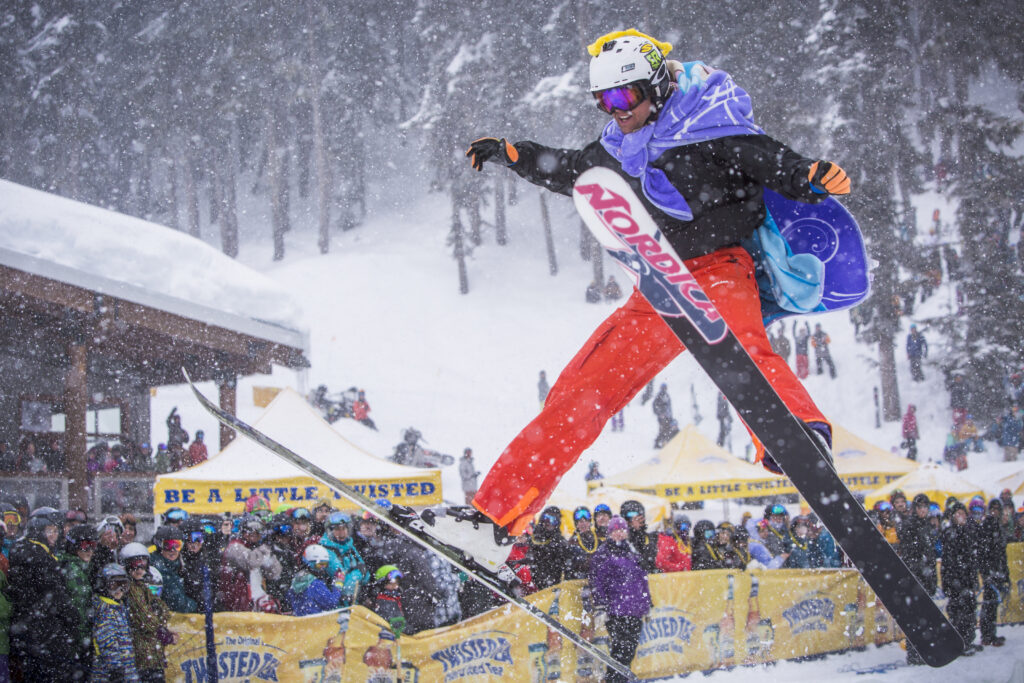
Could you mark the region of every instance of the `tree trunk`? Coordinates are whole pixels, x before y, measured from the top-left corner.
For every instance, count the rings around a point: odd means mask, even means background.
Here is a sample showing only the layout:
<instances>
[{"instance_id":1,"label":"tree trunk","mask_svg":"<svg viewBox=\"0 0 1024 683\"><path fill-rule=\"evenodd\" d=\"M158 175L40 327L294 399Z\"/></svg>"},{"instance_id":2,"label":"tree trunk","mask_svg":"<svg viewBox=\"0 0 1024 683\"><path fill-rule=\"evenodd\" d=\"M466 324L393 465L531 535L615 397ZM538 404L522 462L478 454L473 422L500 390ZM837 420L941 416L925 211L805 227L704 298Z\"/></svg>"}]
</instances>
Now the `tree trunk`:
<instances>
[{"instance_id":1,"label":"tree trunk","mask_svg":"<svg viewBox=\"0 0 1024 683\"><path fill-rule=\"evenodd\" d=\"M236 191L239 137L237 121L232 120L228 140L228 153L222 168L222 191L223 198L221 228L222 252L233 258L237 257L239 249L238 222L237 217L237 196Z\"/></svg>"},{"instance_id":2,"label":"tree trunk","mask_svg":"<svg viewBox=\"0 0 1024 683\"><path fill-rule=\"evenodd\" d=\"M168 208L171 218L170 222L172 227L177 230L181 230L180 214L178 204L179 200L178 181L178 165L173 157L168 160L169 189Z\"/></svg>"},{"instance_id":3,"label":"tree trunk","mask_svg":"<svg viewBox=\"0 0 1024 683\"><path fill-rule=\"evenodd\" d=\"M881 379L883 420L891 422L901 420L901 412L898 382L896 372L895 349L895 343L892 335L880 335L878 340L879 348L879 366Z\"/></svg>"},{"instance_id":4,"label":"tree trunk","mask_svg":"<svg viewBox=\"0 0 1024 683\"><path fill-rule=\"evenodd\" d=\"M596 239L591 236L590 240L592 251L591 259L593 267L594 280L603 286L605 282L605 276L603 268L603 263L604 249Z\"/></svg>"},{"instance_id":5,"label":"tree trunk","mask_svg":"<svg viewBox=\"0 0 1024 683\"><path fill-rule=\"evenodd\" d=\"M199 202L193 160L190 148L188 144L183 155L183 175L188 231L193 237L200 238L200 221Z\"/></svg>"},{"instance_id":6,"label":"tree trunk","mask_svg":"<svg viewBox=\"0 0 1024 683\"><path fill-rule=\"evenodd\" d=\"M315 56L311 54L310 81L310 95L312 114L313 155L317 178L318 221L318 246L321 254L328 254L330 246L330 168L327 160L326 143L322 115L319 82L319 71L315 63Z\"/></svg>"},{"instance_id":7,"label":"tree trunk","mask_svg":"<svg viewBox=\"0 0 1024 683\"><path fill-rule=\"evenodd\" d=\"M280 159L281 155L278 147L276 127L276 117L273 113L269 115L266 138L267 150L267 173L271 203L271 219L274 250L273 260L278 261L283 259L285 253L284 236L286 225L283 219L283 206L281 186L283 182L281 176Z\"/></svg>"},{"instance_id":8,"label":"tree trunk","mask_svg":"<svg viewBox=\"0 0 1024 683\"><path fill-rule=\"evenodd\" d=\"M460 216L460 207L457 198L457 192L453 187L452 194L452 233L453 253L457 262L459 282L459 290L461 294L469 294L468 272L465 257L465 249L463 228Z\"/></svg>"},{"instance_id":9,"label":"tree trunk","mask_svg":"<svg viewBox=\"0 0 1024 683\"><path fill-rule=\"evenodd\" d=\"M495 183L495 233L496 243L500 246L507 246L508 240L505 200L505 188L503 180L499 178Z\"/></svg>"},{"instance_id":10,"label":"tree trunk","mask_svg":"<svg viewBox=\"0 0 1024 683\"><path fill-rule=\"evenodd\" d=\"M541 213L550 274L554 276L558 274L558 267L552 228L545 195L542 189L539 194Z\"/></svg>"},{"instance_id":11,"label":"tree trunk","mask_svg":"<svg viewBox=\"0 0 1024 683\"><path fill-rule=\"evenodd\" d=\"M580 225L579 247L581 259L585 262L589 262L591 259L593 251L592 244L593 238L585 223L581 220Z\"/></svg>"},{"instance_id":12,"label":"tree trunk","mask_svg":"<svg viewBox=\"0 0 1024 683\"><path fill-rule=\"evenodd\" d=\"M482 243L482 235L481 231L482 221L480 209L480 202L477 196L473 198L468 207L470 224L470 241L475 246L480 246Z\"/></svg>"}]
</instances>

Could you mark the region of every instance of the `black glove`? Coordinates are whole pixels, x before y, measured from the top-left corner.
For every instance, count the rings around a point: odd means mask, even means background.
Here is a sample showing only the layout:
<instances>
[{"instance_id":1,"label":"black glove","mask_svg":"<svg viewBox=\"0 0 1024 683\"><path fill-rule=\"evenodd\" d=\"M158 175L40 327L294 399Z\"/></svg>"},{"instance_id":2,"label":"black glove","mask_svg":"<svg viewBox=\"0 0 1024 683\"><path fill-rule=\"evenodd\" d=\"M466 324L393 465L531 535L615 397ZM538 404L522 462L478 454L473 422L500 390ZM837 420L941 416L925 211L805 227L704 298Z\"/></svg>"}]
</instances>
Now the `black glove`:
<instances>
[{"instance_id":1,"label":"black glove","mask_svg":"<svg viewBox=\"0 0 1024 683\"><path fill-rule=\"evenodd\" d=\"M481 138L472 142L465 155L471 159L472 166L479 171L483 171L483 161L494 160L500 161L506 165L513 165L518 159L518 152L513 145L505 139L489 138Z\"/></svg>"}]
</instances>

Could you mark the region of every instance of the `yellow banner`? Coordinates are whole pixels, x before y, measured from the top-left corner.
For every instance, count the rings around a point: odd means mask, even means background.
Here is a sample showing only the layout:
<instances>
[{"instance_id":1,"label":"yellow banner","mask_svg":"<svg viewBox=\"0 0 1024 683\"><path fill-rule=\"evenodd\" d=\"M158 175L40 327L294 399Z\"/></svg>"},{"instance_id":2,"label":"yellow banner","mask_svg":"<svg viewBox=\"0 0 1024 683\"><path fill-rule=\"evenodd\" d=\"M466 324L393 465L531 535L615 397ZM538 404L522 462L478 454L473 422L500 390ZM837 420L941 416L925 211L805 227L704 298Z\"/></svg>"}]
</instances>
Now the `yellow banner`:
<instances>
[{"instance_id":1,"label":"yellow banner","mask_svg":"<svg viewBox=\"0 0 1024 683\"><path fill-rule=\"evenodd\" d=\"M267 497L273 508L283 503L299 507L308 507L321 497L329 497L338 501L338 509L356 508L328 487L310 478L301 477L247 482L196 481L163 476L157 478L154 488L154 512L158 515L172 507L179 507L193 514L220 514L226 512L238 514L244 510L244 501L254 493ZM385 498L394 503L411 506L428 506L442 503L440 469L434 469L424 476L404 479L376 480L344 479L345 483L373 499Z\"/></svg>"},{"instance_id":2,"label":"yellow banner","mask_svg":"<svg viewBox=\"0 0 1024 683\"><path fill-rule=\"evenodd\" d=\"M674 502L689 502L743 498L752 498L799 493L788 478L767 476L763 479L737 481L730 480L703 482L692 484L670 484L638 487L625 484L616 484L621 488L632 490L662 497ZM871 491L900 478L903 474L872 474L870 475L840 475L841 480L851 491ZM587 489L593 491L601 482L590 482Z\"/></svg>"},{"instance_id":3,"label":"yellow banner","mask_svg":"<svg viewBox=\"0 0 1024 683\"><path fill-rule=\"evenodd\" d=\"M472 683L557 680L595 683L604 677L603 666L518 609L507 605L455 625L393 640L383 619L362 607L301 618L249 613L218 613L214 616L219 681L277 680L309 683L382 681ZM854 570L773 570L750 572L715 570L653 575L649 579L654 606L644 623L633 669L641 678L669 677L683 673L743 666L888 643L899 636L892 620ZM196 683L206 680L206 654L202 615L174 615L171 624L178 641L168 648L167 679ZM586 612L581 595L584 581L571 581L531 596L530 601L607 651L608 632ZM1024 544L1012 544L1008 551L1012 588L1000 611L1001 623L1024 621Z\"/></svg>"}]
</instances>

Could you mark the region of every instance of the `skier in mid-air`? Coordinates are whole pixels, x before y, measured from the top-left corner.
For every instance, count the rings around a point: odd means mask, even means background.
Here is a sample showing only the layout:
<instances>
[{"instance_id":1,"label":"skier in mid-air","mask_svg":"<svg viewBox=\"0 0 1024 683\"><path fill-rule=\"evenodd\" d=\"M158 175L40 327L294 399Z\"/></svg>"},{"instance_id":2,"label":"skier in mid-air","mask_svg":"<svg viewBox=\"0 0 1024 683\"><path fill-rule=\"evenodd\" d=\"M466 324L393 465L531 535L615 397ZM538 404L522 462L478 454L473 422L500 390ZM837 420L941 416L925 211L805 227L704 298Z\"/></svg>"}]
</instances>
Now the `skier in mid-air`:
<instances>
[{"instance_id":1,"label":"skier in mid-air","mask_svg":"<svg viewBox=\"0 0 1024 683\"><path fill-rule=\"evenodd\" d=\"M832 428L784 359L773 351L765 327L753 256L743 245L759 227L778 231L764 205L766 187L792 201L817 204L832 194L848 194L851 182L838 164L802 157L755 126L749 97L726 72L695 62L668 62L665 57L673 46L631 29L607 34L590 45L590 91L600 109L612 117L599 138L581 150L549 148L531 141L512 143L503 138L480 138L471 143L466 155L478 171L486 161L502 163L530 182L569 196L582 172L597 166L612 170L628 183L696 281L788 409L829 452ZM524 532L562 477L600 434L605 424L684 349L682 342L636 288L628 300L596 330L563 371L548 394L539 415L505 448L467 508L444 508L425 516L431 537L460 549L483 567L501 576L512 540ZM771 455L751 433L759 461L770 471L782 472ZM390 512L397 522L417 515L399 505ZM816 310L822 292L816 301L804 301L807 311Z\"/></svg>"},{"instance_id":2,"label":"skier in mid-air","mask_svg":"<svg viewBox=\"0 0 1024 683\"><path fill-rule=\"evenodd\" d=\"M752 256L741 245L766 219L764 187L791 199L816 204L831 194L848 194L851 184L845 172L835 163L803 157L765 134L754 122L749 96L724 72L697 62L682 64L664 59L672 46L632 29L604 35L590 46L590 91L600 109L611 116L599 139L581 150L549 148L530 141L511 143L504 139L484 138L474 141L466 154L480 171L485 161L502 163L528 181L569 196L576 178L586 169L600 165L614 170L632 186L686 266L793 414L830 444L832 428L784 360L773 352L765 329ZM561 374L547 397L543 411L506 447L475 496L473 506L515 536L542 507L559 480L600 433L606 422L685 348L637 290L598 328ZM770 471L780 469L756 439L758 458Z\"/></svg>"}]
</instances>

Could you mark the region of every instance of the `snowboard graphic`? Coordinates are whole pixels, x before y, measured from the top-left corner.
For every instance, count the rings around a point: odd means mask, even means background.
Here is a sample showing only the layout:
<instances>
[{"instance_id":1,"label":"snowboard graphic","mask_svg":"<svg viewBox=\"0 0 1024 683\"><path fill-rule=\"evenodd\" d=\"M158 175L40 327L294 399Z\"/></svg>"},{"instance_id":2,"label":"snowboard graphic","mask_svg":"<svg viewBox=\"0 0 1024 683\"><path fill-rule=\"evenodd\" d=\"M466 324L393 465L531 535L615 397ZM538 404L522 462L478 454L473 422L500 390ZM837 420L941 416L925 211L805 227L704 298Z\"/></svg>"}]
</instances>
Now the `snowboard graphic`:
<instances>
[{"instance_id":1,"label":"snowboard graphic","mask_svg":"<svg viewBox=\"0 0 1024 683\"><path fill-rule=\"evenodd\" d=\"M820 204L809 204L788 199L766 188L764 194L765 205L794 254L812 254L825 264L824 290L821 312L840 310L852 307L865 299L870 291L870 263L859 227L852 215L836 199L830 197ZM763 300L762 310L766 324L784 317L796 314L774 305L766 305Z\"/></svg>"}]
</instances>

